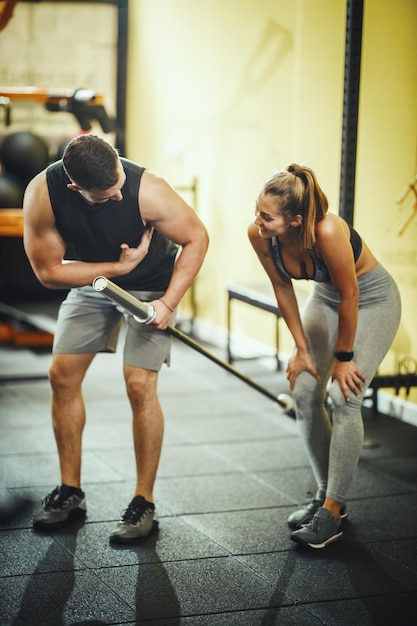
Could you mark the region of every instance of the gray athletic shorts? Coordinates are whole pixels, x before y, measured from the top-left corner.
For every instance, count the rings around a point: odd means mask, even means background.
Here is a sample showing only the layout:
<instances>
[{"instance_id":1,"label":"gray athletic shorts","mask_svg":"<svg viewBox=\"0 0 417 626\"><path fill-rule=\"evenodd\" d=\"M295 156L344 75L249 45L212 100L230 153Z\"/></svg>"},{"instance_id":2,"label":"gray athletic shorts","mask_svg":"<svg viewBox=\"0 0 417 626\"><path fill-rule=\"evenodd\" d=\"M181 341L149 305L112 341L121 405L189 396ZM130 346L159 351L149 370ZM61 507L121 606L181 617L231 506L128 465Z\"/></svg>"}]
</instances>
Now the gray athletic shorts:
<instances>
[{"instance_id":1,"label":"gray athletic shorts","mask_svg":"<svg viewBox=\"0 0 417 626\"><path fill-rule=\"evenodd\" d=\"M169 364L171 338L168 332L153 329L145 324L136 321L132 315L124 311L119 305L89 286L71 289L66 298L62 303L59 310L53 346L53 354L82 354L104 352L116 352L119 334L125 320L127 324L123 356L124 364L153 371L159 371L163 363ZM163 292L131 291L130 293L142 301L151 301L163 295ZM173 315L172 324L176 315Z\"/></svg>"}]
</instances>

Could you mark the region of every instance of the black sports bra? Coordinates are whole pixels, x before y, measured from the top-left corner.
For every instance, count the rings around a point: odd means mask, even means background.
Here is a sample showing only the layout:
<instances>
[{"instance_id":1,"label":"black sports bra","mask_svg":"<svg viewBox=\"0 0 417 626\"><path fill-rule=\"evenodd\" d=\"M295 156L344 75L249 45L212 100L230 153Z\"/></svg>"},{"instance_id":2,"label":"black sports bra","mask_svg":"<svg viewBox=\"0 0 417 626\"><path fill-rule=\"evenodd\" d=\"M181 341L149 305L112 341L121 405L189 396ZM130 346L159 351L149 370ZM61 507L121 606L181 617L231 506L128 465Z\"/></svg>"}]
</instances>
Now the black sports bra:
<instances>
[{"instance_id":1,"label":"black sports bra","mask_svg":"<svg viewBox=\"0 0 417 626\"><path fill-rule=\"evenodd\" d=\"M282 259L279 243L276 237L271 238L272 253L273 258L278 269L286 276L291 279L300 280L312 280L316 282L330 282L330 275L328 269L323 260L316 253L313 247L309 248L308 251L313 263L313 276L311 277L307 275L301 276L294 276L287 271ZM350 231L350 241L355 262L358 260L362 250L362 239L350 224L348 224Z\"/></svg>"}]
</instances>

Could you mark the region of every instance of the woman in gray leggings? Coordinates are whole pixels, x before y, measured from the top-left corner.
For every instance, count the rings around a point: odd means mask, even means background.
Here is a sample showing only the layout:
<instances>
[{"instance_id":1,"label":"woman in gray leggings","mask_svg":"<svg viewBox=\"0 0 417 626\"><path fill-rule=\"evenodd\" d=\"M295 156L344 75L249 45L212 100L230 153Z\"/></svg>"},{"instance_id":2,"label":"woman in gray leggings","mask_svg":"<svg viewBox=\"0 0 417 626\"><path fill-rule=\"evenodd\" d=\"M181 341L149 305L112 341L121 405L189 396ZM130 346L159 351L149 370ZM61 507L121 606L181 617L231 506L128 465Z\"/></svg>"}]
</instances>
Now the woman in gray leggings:
<instances>
[{"instance_id":1,"label":"woman in gray leggings","mask_svg":"<svg viewBox=\"0 0 417 626\"><path fill-rule=\"evenodd\" d=\"M280 311L294 339L295 348L287 367L287 376L296 404L297 421L317 485L317 493L310 503L290 516L288 522L292 532L291 539L303 545L321 549L342 536L341 519L346 516L345 497L358 464L363 440L363 426L361 408L365 393L393 340L399 325L401 310L400 296L394 280L378 262L356 231L340 217L328 212L328 202L311 168L292 163L284 171L276 173L264 184L257 198L255 217L248 230L249 239L271 281ZM315 282L301 317L292 284L293 279L307 279ZM325 403L327 391L331 399L333 410L331 420Z\"/></svg>"}]
</instances>

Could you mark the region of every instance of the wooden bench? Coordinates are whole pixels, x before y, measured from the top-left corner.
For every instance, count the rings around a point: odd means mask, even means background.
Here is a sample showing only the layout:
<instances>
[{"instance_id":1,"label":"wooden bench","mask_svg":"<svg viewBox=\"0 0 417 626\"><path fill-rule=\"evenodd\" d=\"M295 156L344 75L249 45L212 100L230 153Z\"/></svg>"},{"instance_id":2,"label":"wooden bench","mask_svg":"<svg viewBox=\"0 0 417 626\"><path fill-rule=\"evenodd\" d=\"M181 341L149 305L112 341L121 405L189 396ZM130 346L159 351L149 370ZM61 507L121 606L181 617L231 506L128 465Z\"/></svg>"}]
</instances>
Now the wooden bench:
<instances>
[{"instance_id":1,"label":"wooden bench","mask_svg":"<svg viewBox=\"0 0 417 626\"><path fill-rule=\"evenodd\" d=\"M12 208L8 209L0 209L0 237L22 237L24 225L23 210L18 208Z\"/></svg>"}]
</instances>

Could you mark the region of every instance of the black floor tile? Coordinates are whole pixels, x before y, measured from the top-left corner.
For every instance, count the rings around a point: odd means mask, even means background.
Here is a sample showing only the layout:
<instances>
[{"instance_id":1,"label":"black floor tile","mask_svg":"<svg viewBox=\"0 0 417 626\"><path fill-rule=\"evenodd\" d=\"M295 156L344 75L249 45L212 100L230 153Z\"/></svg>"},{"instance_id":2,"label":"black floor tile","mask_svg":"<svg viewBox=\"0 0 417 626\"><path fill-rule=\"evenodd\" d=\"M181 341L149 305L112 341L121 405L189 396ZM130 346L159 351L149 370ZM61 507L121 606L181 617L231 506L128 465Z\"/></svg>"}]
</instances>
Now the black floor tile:
<instances>
[{"instance_id":1,"label":"black floor tile","mask_svg":"<svg viewBox=\"0 0 417 626\"><path fill-rule=\"evenodd\" d=\"M198 515L184 516L185 521L194 528L203 533L234 555L240 555L264 553L272 553L277 554L279 558L292 548L292 543L289 538L290 534L286 522L289 512L285 509L276 508L272 504L270 508L249 508L254 504L248 500L247 509L218 513L209 513Z\"/></svg>"},{"instance_id":2,"label":"black floor tile","mask_svg":"<svg viewBox=\"0 0 417 626\"><path fill-rule=\"evenodd\" d=\"M109 536L114 527L115 523L94 523L84 524L77 534L77 540L75 544L71 533L63 529L54 534L54 539L79 562L89 569L96 569L112 567L121 567L173 561L188 561L204 558L224 557L228 555L227 550L181 520L177 518L162 518L160 528L147 537L134 544L128 545L110 544Z\"/></svg>"},{"instance_id":3,"label":"black floor tile","mask_svg":"<svg viewBox=\"0 0 417 626\"><path fill-rule=\"evenodd\" d=\"M170 618L181 615L188 616L239 611L267 606L275 592L274 587L262 577L257 575L252 569L233 557L220 557L178 562L154 563L149 565L102 569L97 575L110 588L117 588L122 599L135 611L138 620ZM280 593L275 596L275 607L292 603L291 599ZM156 597L154 589L159 589Z\"/></svg>"},{"instance_id":4,"label":"black floor tile","mask_svg":"<svg viewBox=\"0 0 417 626\"><path fill-rule=\"evenodd\" d=\"M415 611L417 600L417 592L411 593L395 593L383 595L328 602L311 605L303 605L303 608L312 610L321 623L331 626L391 626L395 624L409 624Z\"/></svg>"},{"instance_id":5,"label":"black floor tile","mask_svg":"<svg viewBox=\"0 0 417 626\"><path fill-rule=\"evenodd\" d=\"M159 389L166 420L164 447L154 493L161 526L153 535L129 547L109 544L109 533L132 497L135 484L135 468L129 406L124 389L121 354L98 356L86 377L84 392L87 410L83 460L83 487L87 495L87 518L53 533L42 533L32 530L32 515L43 497L59 483L59 468L51 426L49 385L47 380L0 383L0 596L0 625L5 626L98 626L147 624L153 626L309 626L321 624L339 626L381 626L408 623L406 616L414 614L417 598L417 428L395 419L364 409L365 441L358 469L347 497L348 519L343 522L344 536L325 550L304 549L291 541L286 519L315 489L312 473L298 435L296 421L279 411L275 403L184 345L174 342L171 368L162 368ZM50 354L36 355L24 350L6 354L0 349L0 371L5 373L8 358L10 371L40 373L48 370ZM285 374L255 361L239 361L234 365L275 393L289 393Z\"/></svg>"},{"instance_id":6,"label":"black floor tile","mask_svg":"<svg viewBox=\"0 0 417 626\"><path fill-rule=\"evenodd\" d=\"M372 541L383 541L399 539L414 539L417 535L416 521L417 509L417 500L416 493L404 493L400 495L370 498L360 501L349 502L349 520L358 539L363 542Z\"/></svg>"},{"instance_id":7,"label":"black floor tile","mask_svg":"<svg viewBox=\"0 0 417 626\"><path fill-rule=\"evenodd\" d=\"M308 608L293 605L289 606L277 606L273 593L270 599L270 604L275 608L229 612L199 616L195 616L160 620L147 622L147 626L295 626L318 626L323 624L323 621L310 612ZM276 592L278 598L281 592ZM120 626L130 626L132 625L124 624Z\"/></svg>"},{"instance_id":8,"label":"black floor tile","mask_svg":"<svg viewBox=\"0 0 417 626\"><path fill-rule=\"evenodd\" d=\"M411 592L417 590L417 576L398 562L386 559L379 551L379 546L373 543L365 544L357 542L355 544L339 541L322 550L311 550L294 544L294 548L286 552L266 554L253 554L240 557L252 568L300 604L390 594Z\"/></svg>"},{"instance_id":9,"label":"black floor tile","mask_svg":"<svg viewBox=\"0 0 417 626\"><path fill-rule=\"evenodd\" d=\"M156 488L156 500L165 501L175 515L203 513L234 510L262 508L268 506L280 506L291 503L284 495L246 473L227 473L219 477L208 475L203 476L160 479Z\"/></svg>"},{"instance_id":10,"label":"black floor tile","mask_svg":"<svg viewBox=\"0 0 417 626\"><path fill-rule=\"evenodd\" d=\"M92 571L72 569L68 571L57 571L46 573L35 573L31 575L6 578L0 578L0 593L2 600L0 607L0 623L5 625L52 626L71 625L87 623L94 619L100 624L119 624L130 620L134 624L136 619L135 610L129 606Z\"/></svg>"}]
</instances>

